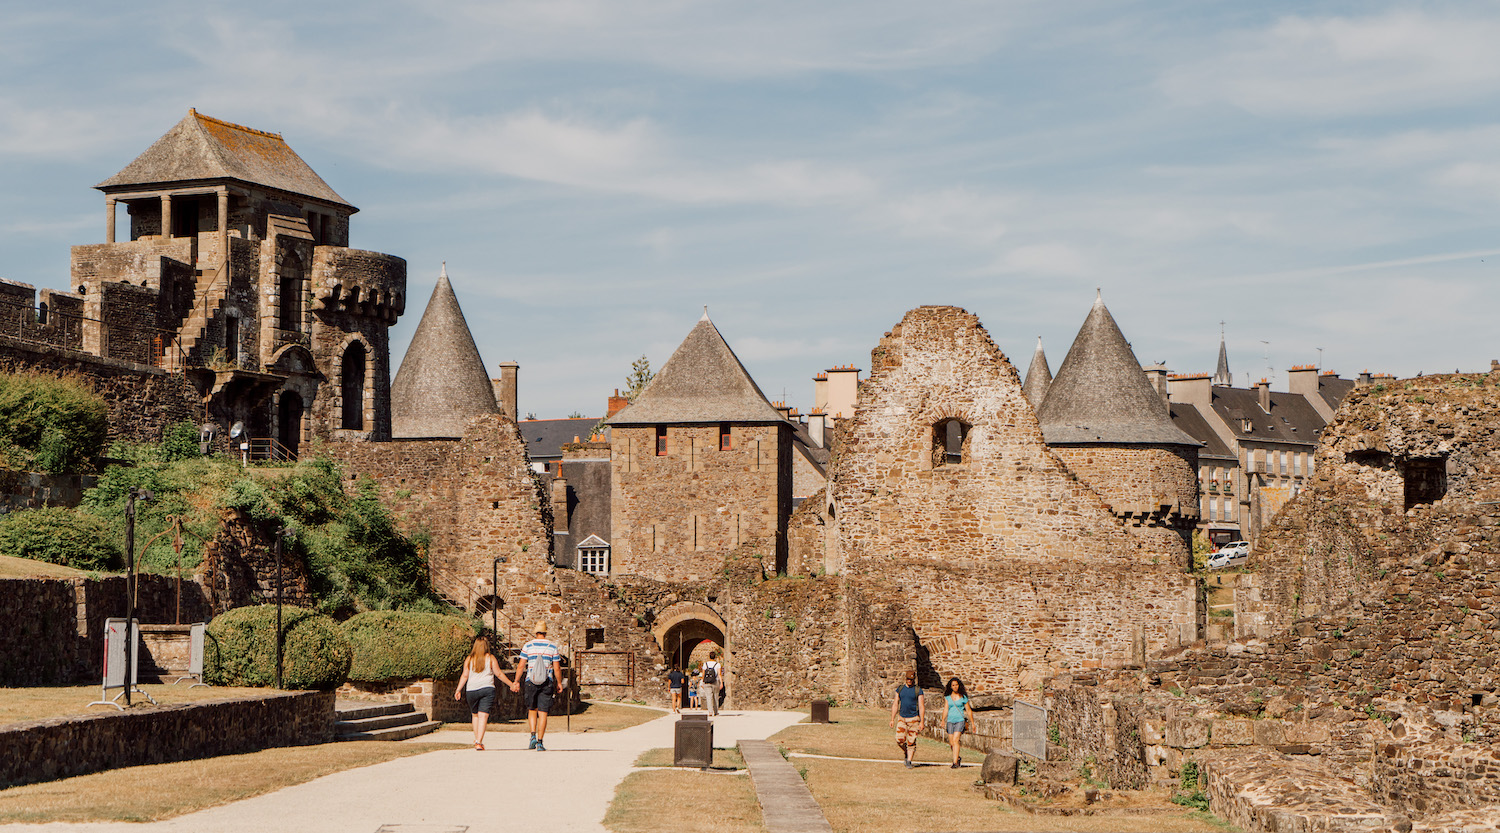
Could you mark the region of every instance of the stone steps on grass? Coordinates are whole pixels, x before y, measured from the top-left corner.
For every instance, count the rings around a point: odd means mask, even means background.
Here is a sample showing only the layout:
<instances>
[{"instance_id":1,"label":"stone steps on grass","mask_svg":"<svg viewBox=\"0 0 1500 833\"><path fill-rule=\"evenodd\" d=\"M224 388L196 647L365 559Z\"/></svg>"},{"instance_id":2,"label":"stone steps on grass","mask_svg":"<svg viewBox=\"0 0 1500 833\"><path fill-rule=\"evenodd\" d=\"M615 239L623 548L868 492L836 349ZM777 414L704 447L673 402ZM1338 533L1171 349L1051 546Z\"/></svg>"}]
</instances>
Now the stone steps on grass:
<instances>
[{"instance_id":1,"label":"stone steps on grass","mask_svg":"<svg viewBox=\"0 0 1500 833\"><path fill-rule=\"evenodd\" d=\"M369 740L398 741L430 733L441 726L441 722L428 720L424 714L416 711L411 704L370 704L339 702L336 708L335 732L339 741Z\"/></svg>"}]
</instances>

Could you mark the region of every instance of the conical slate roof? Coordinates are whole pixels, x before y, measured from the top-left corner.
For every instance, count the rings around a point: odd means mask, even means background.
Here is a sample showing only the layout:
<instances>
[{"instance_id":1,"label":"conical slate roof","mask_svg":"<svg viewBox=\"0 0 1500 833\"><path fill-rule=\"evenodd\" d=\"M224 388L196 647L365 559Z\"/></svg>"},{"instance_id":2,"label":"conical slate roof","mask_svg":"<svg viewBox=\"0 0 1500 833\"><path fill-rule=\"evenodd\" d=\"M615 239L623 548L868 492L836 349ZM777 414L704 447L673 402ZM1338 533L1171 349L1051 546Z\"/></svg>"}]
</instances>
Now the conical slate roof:
<instances>
[{"instance_id":1,"label":"conical slate roof","mask_svg":"<svg viewBox=\"0 0 1500 833\"><path fill-rule=\"evenodd\" d=\"M1022 387L1023 393L1036 411L1040 409L1053 378L1044 352L1040 336Z\"/></svg>"},{"instance_id":2,"label":"conical slate roof","mask_svg":"<svg viewBox=\"0 0 1500 833\"><path fill-rule=\"evenodd\" d=\"M785 421L770 404L704 311L704 315L636 400L609 420L610 425L686 423L775 423Z\"/></svg>"},{"instance_id":3,"label":"conical slate roof","mask_svg":"<svg viewBox=\"0 0 1500 833\"><path fill-rule=\"evenodd\" d=\"M1212 380L1213 385L1228 387L1232 386L1232 376L1229 369L1226 347L1223 334L1221 332L1221 342L1219 352L1217 369Z\"/></svg>"},{"instance_id":4,"label":"conical slate roof","mask_svg":"<svg viewBox=\"0 0 1500 833\"><path fill-rule=\"evenodd\" d=\"M1038 415L1045 441L1050 445L1092 444L1201 445L1172 424L1167 408L1146 377L1121 331L1100 298L1095 302L1050 387Z\"/></svg>"},{"instance_id":5,"label":"conical slate roof","mask_svg":"<svg viewBox=\"0 0 1500 833\"><path fill-rule=\"evenodd\" d=\"M460 437L469 421L478 416L499 413L493 387L451 285L444 266L431 297L411 341L391 388L392 433L394 438Z\"/></svg>"},{"instance_id":6,"label":"conical slate roof","mask_svg":"<svg viewBox=\"0 0 1500 833\"><path fill-rule=\"evenodd\" d=\"M198 180L233 180L308 197L357 210L336 193L286 143L281 136L209 117L190 110L187 116L120 172L95 187L106 192L128 190L133 186L186 182Z\"/></svg>"}]
</instances>

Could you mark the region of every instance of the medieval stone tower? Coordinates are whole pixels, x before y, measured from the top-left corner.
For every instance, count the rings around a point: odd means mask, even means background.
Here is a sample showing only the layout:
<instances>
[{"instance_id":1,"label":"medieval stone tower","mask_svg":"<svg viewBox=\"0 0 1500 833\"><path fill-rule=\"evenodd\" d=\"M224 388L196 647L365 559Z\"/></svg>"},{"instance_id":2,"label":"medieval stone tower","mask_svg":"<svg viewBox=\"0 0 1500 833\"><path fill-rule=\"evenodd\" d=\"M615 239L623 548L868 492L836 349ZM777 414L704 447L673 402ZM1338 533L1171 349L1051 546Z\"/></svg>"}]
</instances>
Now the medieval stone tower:
<instances>
[{"instance_id":1,"label":"medieval stone tower","mask_svg":"<svg viewBox=\"0 0 1500 833\"><path fill-rule=\"evenodd\" d=\"M96 186L106 194L106 243L72 248L72 285L81 299L84 351L185 371L203 394L209 418L222 426L244 422L250 437L274 441L275 453L293 455L309 439L389 439L390 422L388 330L405 308L406 262L398 257L348 248L350 217L358 210L333 191L279 136L192 112L120 172ZM121 204L129 214L129 241L116 241L116 213Z\"/></svg>"},{"instance_id":2,"label":"medieval stone tower","mask_svg":"<svg viewBox=\"0 0 1500 833\"><path fill-rule=\"evenodd\" d=\"M1098 491L1115 515L1128 523L1131 532L1151 540L1151 547L1181 567L1190 567L1191 533L1199 517L1197 454L1200 444L1172 423L1163 397L1151 385L1121 331L1100 298L1096 300L1036 414L1047 444L1076 475Z\"/></svg>"},{"instance_id":3,"label":"medieval stone tower","mask_svg":"<svg viewBox=\"0 0 1500 833\"><path fill-rule=\"evenodd\" d=\"M445 264L392 385L392 433L395 438L462 437L467 424L476 417L500 414L493 387L448 277Z\"/></svg>"},{"instance_id":4,"label":"medieval stone tower","mask_svg":"<svg viewBox=\"0 0 1500 833\"><path fill-rule=\"evenodd\" d=\"M780 572L786 565L786 523L791 511L793 428L768 401L705 313L690 333L635 402L611 418L611 521L613 530L611 575L638 575L661 580L694 580L719 574L726 555L742 545L755 544Z\"/></svg>"}]
</instances>

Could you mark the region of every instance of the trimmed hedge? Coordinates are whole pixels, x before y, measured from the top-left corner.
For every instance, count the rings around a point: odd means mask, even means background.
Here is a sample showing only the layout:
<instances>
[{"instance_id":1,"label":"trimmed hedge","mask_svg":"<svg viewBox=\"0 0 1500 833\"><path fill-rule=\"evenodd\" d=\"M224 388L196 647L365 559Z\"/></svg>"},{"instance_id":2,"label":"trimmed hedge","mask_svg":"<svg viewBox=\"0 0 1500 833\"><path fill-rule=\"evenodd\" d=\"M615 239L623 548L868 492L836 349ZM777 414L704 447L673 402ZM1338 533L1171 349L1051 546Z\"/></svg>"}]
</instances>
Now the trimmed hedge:
<instances>
[{"instance_id":1,"label":"trimmed hedge","mask_svg":"<svg viewBox=\"0 0 1500 833\"><path fill-rule=\"evenodd\" d=\"M213 685L270 687L275 684L275 605L261 605L234 609L212 619L206 630L204 665L205 681ZM347 679L351 660L350 644L342 629L331 618L303 608L283 605L283 687L292 690L336 688Z\"/></svg>"},{"instance_id":2,"label":"trimmed hedge","mask_svg":"<svg viewBox=\"0 0 1500 833\"><path fill-rule=\"evenodd\" d=\"M470 619L429 613L383 610L357 614L342 624L354 652L348 679L364 682L383 682L406 679L455 679L460 675L463 662L479 630Z\"/></svg>"},{"instance_id":3,"label":"trimmed hedge","mask_svg":"<svg viewBox=\"0 0 1500 833\"><path fill-rule=\"evenodd\" d=\"M0 518L0 554L37 560L88 571L112 570L124 567L125 561L122 551L116 544L116 536L110 525L93 515L64 508L49 507L13 511Z\"/></svg>"}]
</instances>

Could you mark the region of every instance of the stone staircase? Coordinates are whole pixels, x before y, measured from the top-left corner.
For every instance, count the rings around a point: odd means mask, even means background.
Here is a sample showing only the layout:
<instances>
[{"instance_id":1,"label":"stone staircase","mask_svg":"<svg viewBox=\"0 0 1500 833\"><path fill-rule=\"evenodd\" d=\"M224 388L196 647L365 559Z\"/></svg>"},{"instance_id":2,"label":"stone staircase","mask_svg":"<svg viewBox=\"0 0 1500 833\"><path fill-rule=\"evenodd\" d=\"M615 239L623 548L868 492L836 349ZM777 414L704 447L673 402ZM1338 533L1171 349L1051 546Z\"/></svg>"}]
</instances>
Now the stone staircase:
<instances>
[{"instance_id":1,"label":"stone staircase","mask_svg":"<svg viewBox=\"0 0 1500 833\"><path fill-rule=\"evenodd\" d=\"M430 733L442 726L440 722L428 720L410 704L381 704L340 701L336 706L335 732L338 740L345 741L378 740L383 741L399 741Z\"/></svg>"},{"instance_id":2,"label":"stone staircase","mask_svg":"<svg viewBox=\"0 0 1500 833\"><path fill-rule=\"evenodd\" d=\"M229 270L227 261L213 271L212 275L200 275L199 283L193 308L180 326L180 346L183 356L191 355L205 335L210 324L218 315L222 308L229 286Z\"/></svg>"}]
</instances>

